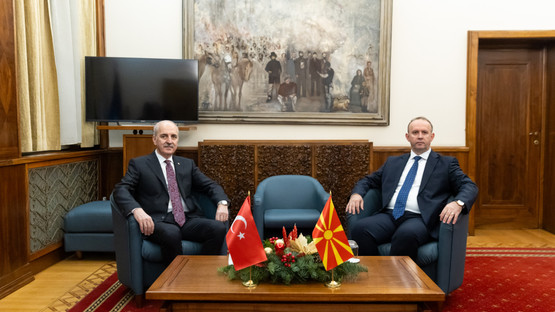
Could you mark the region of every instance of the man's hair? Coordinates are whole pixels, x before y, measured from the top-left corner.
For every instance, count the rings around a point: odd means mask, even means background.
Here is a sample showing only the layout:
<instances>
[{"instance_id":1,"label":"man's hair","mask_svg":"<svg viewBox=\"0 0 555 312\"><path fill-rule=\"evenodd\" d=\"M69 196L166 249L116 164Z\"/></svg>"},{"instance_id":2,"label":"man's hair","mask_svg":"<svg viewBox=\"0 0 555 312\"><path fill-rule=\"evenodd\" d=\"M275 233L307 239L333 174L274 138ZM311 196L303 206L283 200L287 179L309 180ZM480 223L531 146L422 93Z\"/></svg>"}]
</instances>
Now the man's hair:
<instances>
[{"instance_id":1,"label":"man's hair","mask_svg":"<svg viewBox=\"0 0 555 312\"><path fill-rule=\"evenodd\" d=\"M407 128L407 133L409 133L410 132L409 127L410 129L410 124L414 121L419 120L423 120L429 123L429 124L431 128L431 132L433 132L433 125L430 120L425 117L421 116L410 119L412 120L408 123Z\"/></svg>"},{"instance_id":2,"label":"man's hair","mask_svg":"<svg viewBox=\"0 0 555 312\"><path fill-rule=\"evenodd\" d=\"M161 124L164 123L168 122L173 124L173 125L177 127L177 126L173 121L169 120L163 120L156 123L153 128L153 136L155 136L157 135Z\"/></svg>"}]
</instances>

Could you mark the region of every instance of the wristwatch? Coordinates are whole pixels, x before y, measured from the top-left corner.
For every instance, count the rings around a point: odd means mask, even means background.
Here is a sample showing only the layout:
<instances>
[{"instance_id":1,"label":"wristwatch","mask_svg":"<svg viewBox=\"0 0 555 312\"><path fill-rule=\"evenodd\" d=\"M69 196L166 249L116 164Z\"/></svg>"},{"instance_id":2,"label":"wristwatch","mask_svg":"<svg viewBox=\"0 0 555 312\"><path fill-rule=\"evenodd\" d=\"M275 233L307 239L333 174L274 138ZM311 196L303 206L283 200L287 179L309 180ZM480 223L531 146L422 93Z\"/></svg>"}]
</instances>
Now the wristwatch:
<instances>
[{"instance_id":1,"label":"wristwatch","mask_svg":"<svg viewBox=\"0 0 555 312\"><path fill-rule=\"evenodd\" d=\"M456 202L459 206L464 207L465 205L465 203L464 202L460 200L456 200Z\"/></svg>"},{"instance_id":2,"label":"wristwatch","mask_svg":"<svg viewBox=\"0 0 555 312\"><path fill-rule=\"evenodd\" d=\"M221 205L228 206L228 201L226 200L222 200L218 202L217 205Z\"/></svg>"}]
</instances>

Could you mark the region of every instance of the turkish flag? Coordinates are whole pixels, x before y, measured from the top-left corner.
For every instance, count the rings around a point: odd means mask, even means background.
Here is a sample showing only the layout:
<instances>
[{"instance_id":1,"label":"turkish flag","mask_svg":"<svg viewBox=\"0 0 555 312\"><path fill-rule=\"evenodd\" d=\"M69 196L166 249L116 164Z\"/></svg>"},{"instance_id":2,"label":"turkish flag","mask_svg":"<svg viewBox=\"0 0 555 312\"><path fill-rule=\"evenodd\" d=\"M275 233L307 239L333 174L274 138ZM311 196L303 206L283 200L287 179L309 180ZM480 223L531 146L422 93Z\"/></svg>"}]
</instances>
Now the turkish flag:
<instances>
[{"instance_id":1,"label":"turkish flag","mask_svg":"<svg viewBox=\"0 0 555 312\"><path fill-rule=\"evenodd\" d=\"M247 196L239 212L233 222L226 236L226 240L229 252L236 271L267 260L265 252L259 235L251 211L250 196Z\"/></svg>"},{"instance_id":2,"label":"turkish flag","mask_svg":"<svg viewBox=\"0 0 555 312\"><path fill-rule=\"evenodd\" d=\"M353 253L348 242L348 240L335 209L330 195L327 202L313 231L312 236L321 259L326 270L330 270L347 260L353 257Z\"/></svg>"}]
</instances>

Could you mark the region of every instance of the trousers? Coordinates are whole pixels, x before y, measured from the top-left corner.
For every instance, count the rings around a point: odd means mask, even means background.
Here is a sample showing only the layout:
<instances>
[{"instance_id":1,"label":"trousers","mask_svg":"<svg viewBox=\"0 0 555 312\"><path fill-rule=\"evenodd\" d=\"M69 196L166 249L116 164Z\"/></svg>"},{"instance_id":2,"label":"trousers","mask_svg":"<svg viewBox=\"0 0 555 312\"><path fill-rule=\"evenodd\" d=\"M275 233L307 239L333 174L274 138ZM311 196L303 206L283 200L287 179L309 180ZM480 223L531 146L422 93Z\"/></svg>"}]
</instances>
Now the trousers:
<instances>
[{"instance_id":1,"label":"trousers","mask_svg":"<svg viewBox=\"0 0 555 312\"><path fill-rule=\"evenodd\" d=\"M352 238L356 241L359 246L359 255L379 255L378 245L390 242L391 244L390 256L408 256L416 262L418 250L419 247L431 240L431 238L420 214L407 211L397 220L393 218L391 208L371 216L362 219L357 222L352 234Z\"/></svg>"},{"instance_id":2,"label":"trousers","mask_svg":"<svg viewBox=\"0 0 555 312\"><path fill-rule=\"evenodd\" d=\"M226 228L223 222L211 219L187 215L185 224L181 227L176 223L172 213L168 212L163 220L155 222L153 234L144 238L162 246L163 261L168 265L178 255L183 255L181 240L187 240L202 243L202 247L201 254L206 255L216 255L220 254L226 233Z\"/></svg>"}]
</instances>

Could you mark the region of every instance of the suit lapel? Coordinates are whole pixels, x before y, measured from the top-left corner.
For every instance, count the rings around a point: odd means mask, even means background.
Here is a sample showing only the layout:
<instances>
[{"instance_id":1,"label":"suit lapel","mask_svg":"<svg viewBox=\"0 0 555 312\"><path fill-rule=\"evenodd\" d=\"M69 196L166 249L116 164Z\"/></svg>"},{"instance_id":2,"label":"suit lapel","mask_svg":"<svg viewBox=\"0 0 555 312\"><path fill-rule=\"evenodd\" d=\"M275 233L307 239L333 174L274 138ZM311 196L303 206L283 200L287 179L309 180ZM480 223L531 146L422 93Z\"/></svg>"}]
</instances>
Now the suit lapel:
<instances>
[{"instance_id":1,"label":"suit lapel","mask_svg":"<svg viewBox=\"0 0 555 312\"><path fill-rule=\"evenodd\" d=\"M148 165L155 174L158 179L163 186L167 189L167 185L162 170L162 168L155 153L156 152L153 152L148 159Z\"/></svg>"},{"instance_id":2,"label":"suit lapel","mask_svg":"<svg viewBox=\"0 0 555 312\"><path fill-rule=\"evenodd\" d=\"M401 178L402 174L410 156L410 154L404 154L399 157L399 162L395 167L394 165L395 170L394 175L396 178L395 180L397 184L393 187L395 189Z\"/></svg>"},{"instance_id":3,"label":"suit lapel","mask_svg":"<svg viewBox=\"0 0 555 312\"><path fill-rule=\"evenodd\" d=\"M390 174L392 178L388 179L388 185L383 185L382 189L387 191L387 193L383 193L383 199L382 203L384 208L386 207L392 198L398 185L404 169L409 158L411 154L403 154L396 158L391 164L391 174Z\"/></svg>"},{"instance_id":4,"label":"suit lapel","mask_svg":"<svg viewBox=\"0 0 555 312\"><path fill-rule=\"evenodd\" d=\"M174 156L173 158L176 175L177 183L181 194L184 199L186 196L186 192L184 188L183 181L186 181L182 178L185 176L185 167L183 163L178 159Z\"/></svg>"},{"instance_id":5,"label":"suit lapel","mask_svg":"<svg viewBox=\"0 0 555 312\"><path fill-rule=\"evenodd\" d=\"M429 158L426 163L426 166L423 173L422 180L420 186L419 193L424 189L430 178L439 159L439 155L433 151L431 151L429 155Z\"/></svg>"}]
</instances>

